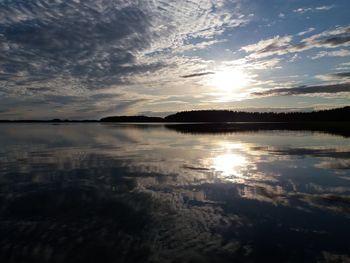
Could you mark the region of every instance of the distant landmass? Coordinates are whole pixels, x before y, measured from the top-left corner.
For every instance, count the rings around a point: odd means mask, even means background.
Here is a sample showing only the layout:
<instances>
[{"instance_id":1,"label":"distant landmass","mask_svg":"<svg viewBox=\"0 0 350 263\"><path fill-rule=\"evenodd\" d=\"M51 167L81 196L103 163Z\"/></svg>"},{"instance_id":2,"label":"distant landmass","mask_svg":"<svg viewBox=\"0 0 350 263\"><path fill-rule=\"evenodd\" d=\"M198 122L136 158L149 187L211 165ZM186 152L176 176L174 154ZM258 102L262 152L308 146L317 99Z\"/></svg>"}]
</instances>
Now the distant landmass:
<instances>
[{"instance_id":1,"label":"distant landmass","mask_svg":"<svg viewBox=\"0 0 350 263\"><path fill-rule=\"evenodd\" d=\"M288 122L321 121L350 121L350 106L341 108L309 112L290 112L286 113L262 112L248 112L224 110L210 110L188 111L181 112L168 116L164 118L165 122Z\"/></svg>"},{"instance_id":2,"label":"distant landmass","mask_svg":"<svg viewBox=\"0 0 350 263\"><path fill-rule=\"evenodd\" d=\"M286 113L262 112L248 112L224 110L201 110L185 111L170 115L164 118L158 117L136 116L115 116L103 118L99 121L104 122L217 122L215 123L222 122L305 122L316 121L329 122L350 121L350 106L347 107L309 112L290 112Z\"/></svg>"},{"instance_id":3,"label":"distant landmass","mask_svg":"<svg viewBox=\"0 0 350 263\"><path fill-rule=\"evenodd\" d=\"M122 123L128 122L132 123L163 122L171 123L178 122L209 122L213 123L236 122L317 122L350 122L350 106L328 110L324 110L309 112L284 112L280 113L268 112L249 112L225 110L201 110L185 111L170 115L164 118L160 117L136 116L111 116L103 118L99 120L63 120L59 119L47 120L0 120L0 122L51 122L55 123L68 122L113 122Z\"/></svg>"}]
</instances>

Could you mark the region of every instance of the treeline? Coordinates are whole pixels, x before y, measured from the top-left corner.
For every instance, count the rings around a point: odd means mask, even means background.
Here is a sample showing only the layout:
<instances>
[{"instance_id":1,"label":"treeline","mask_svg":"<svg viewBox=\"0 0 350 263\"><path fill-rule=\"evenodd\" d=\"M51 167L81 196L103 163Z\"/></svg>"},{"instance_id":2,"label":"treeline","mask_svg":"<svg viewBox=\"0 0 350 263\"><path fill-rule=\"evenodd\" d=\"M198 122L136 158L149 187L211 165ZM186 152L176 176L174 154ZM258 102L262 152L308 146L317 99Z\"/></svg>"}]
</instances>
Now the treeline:
<instances>
[{"instance_id":1,"label":"treeline","mask_svg":"<svg viewBox=\"0 0 350 263\"><path fill-rule=\"evenodd\" d=\"M240 111L218 110L200 110L179 112L164 118L164 122L290 122L329 121L350 121L350 108L348 105L347 107L334 109L309 112L290 112L284 113L262 112L244 112Z\"/></svg>"}]
</instances>

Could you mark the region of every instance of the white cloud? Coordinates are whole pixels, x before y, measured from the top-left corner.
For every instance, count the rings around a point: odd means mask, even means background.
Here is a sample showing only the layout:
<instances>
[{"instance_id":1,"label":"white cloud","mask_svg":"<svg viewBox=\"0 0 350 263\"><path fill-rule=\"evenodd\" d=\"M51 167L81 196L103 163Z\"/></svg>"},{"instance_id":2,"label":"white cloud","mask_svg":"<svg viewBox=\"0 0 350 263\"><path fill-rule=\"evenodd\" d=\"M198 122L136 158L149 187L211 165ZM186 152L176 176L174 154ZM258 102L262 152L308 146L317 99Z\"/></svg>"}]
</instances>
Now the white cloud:
<instances>
[{"instance_id":1,"label":"white cloud","mask_svg":"<svg viewBox=\"0 0 350 263\"><path fill-rule=\"evenodd\" d=\"M285 36L280 36L278 35L274 37L269 39L262 40L257 43L245 46L241 48L243 50L248 53L254 53L250 56L258 58L265 57L275 54L280 54L278 55L284 54L286 53L284 49L288 47L289 44L293 37L289 35Z\"/></svg>"},{"instance_id":2,"label":"white cloud","mask_svg":"<svg viewBox=\"0 0 350 263\"><path fill-rule=\"evenodd\" d=\"M5 59L0 60L0 85L1 103L5 97L21 101L17 105L14 101L13 106L24 105L24 101L36 101L57 107L65 113L80 105L82 109L91 105L91 111L106 111L113 105L114 109L128 110L135 105L145 104L157 97L171 94L176 95L186 92L190 95L198 95L198 84L193 80L183 80L179 76L208 70L210 62L196 57L185 57L184 52L207 48L218 43L224 42L225 38L217 39L226 29L243 26L253 17L244 15L237 2L230 2L223 0L188 0L178 1L156 0L93 0L79 1L75 0L57 1L46 0L28 1L13 0L0 3L0 22L2 29L0 36L0 53ZM103 94L108 94L109 87L114 89L113 93L119 93L118 97L112 104ZM89 98L97 90L101 96L96 96L93 104ZM35 108L35 102L30 104Z\"/></svg>"},{"instance_id":3,"label":"white cloud","mask_svg":"<svg viewBox=\"0 0 350 263\"><path fill-rule=\"evenodd\" d=\"M222 34L225 29L240 26L245 24L249 21L249 17L244 15L237 10L227 10L224 4L225 0L214 1L210 0L188 1L153 1L149 0L147 11L152 15L152 32L156 39L152 43L150 48L144 52L149 53L165 50L170 48L176 50L184 45L185 40L194 39L200 39L203 46L205 42L211 42L213 37Z\"/></svg>"},{"instance_id":4,"label":"white cloud","mask_svg":"<svg viewBox=\"0 0 350 263\"><path fill-rule=\"evenodd\" d=\"M293 63L294 62L299 58L298 54L295 54L289 59L288 63L289 62Z\"/></svg>"},{"instance_id":5,"label":"white cloud","mask_svg":"<svg viewBox=\"0 0 350 263\"><path fill-rule=\"evenodd\" d=\"M348 82L350 79L350 72L348 71L346 72L339 72L331 74L319 75L316 76L316 78L321 80L324 81L336 81L338 83L344 82Z\"/></svg>"},{"instance_id":6,"label":"white cloud","mask_svg":"<svg viewBox=\"0 0 350 263\"><path fill-rule=\"evenodd\" d=\"M332 9L336 6L332 5L330 5L328 6L309 7L304 7L293 10L294 14L295 13L303 14L308 12L323 11L327 11Z\"/></svg>"},{"instance_id":7,"label":"white cloud","mask_svg":"<svg viewBox=\"0 0 350 263\"><path fill-rule=\"evenodd\" d=\"M307 30L300 32L296 35L301 36L302 36L306 34L310 33L316 29L312 27L308 28Z\"/></svg>"},{"instance_id":8,"label":"white cloud","mask_svg":"<svg viewBox=\"0 0 350 263\"><path fill-rule=\"evenodd\" d=\"M328 5L330 6L320 6L315 8L315 10L324 11L326 11L334 8L336 6L332 5Z\"/></svg>"},{"instance_id":9,"label":"white cloud","mask_svg":"<svg viewBox=\"0 0 350 263\"><path fill-rule=\"evenodd\" d=\"M332 30L328 30L318 34L313 35L307 38L302 39L300 42L292 44L291 42L293 38L291 35L281 37L278 35L272 38L260 41L254 44L248 45L241 48L241 49L248 53L252 53L248 57L261 58L276 55L283 55L289 53L295 53L316 48L336 48L342 46L350 46L350 26L345 26L343 27L337 27Z\"/></svg>"},{"instance_id":10,"label":"white cloud","mask_svg":"<svg viewBox=\"0 0 350 263\"><path fill-rule=\"evenodd\" d=\"M293 11L293 12L302 14L306 12L314 10L311 8L299 8L294 10Z\"/></svg>"},{"instance_id":11,"label":"white cloud","mask_svg":"<svg viewBox=\"0 0 350 263\"><path fill-rule=\"evenodd\" d=\"M318 59L324 57L343 57L350 56L350 51L345 49L339 49L341 50L331 51L322 51L317 54L316 55L311 58L313 59Z\"/></svg>"}]
</instances>

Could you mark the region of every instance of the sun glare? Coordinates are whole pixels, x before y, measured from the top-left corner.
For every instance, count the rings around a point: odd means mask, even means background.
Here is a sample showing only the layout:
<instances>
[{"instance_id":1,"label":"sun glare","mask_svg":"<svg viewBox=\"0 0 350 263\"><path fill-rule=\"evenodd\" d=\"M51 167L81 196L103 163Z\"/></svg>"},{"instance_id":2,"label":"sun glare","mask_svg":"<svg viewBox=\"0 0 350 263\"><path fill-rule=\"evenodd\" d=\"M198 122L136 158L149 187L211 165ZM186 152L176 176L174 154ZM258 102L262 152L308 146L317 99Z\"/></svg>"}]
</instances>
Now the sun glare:
<instances>
[{"instance_id":1,"label":"sun glare","mask_svg":"<svg viewBox=\"0 0 350 263\"><path fill-rule=\"evenodd\" d=\"M224 69L226 70L219 71L212 75L211 79L210 84L215 87L219 90L226 92L229 92L236 91L248 85L249 81L248 77L245 73L238 69Z\"/></svg>"},{"instance_id":2,"label":"sun glare","mask_svg":"<svg viewBox=\"0 0 350 263\"><path fill-rule=\"evenodd\" d=\"M240 175L240 170L244 167L246 166L247 162L246 158L244 156L236 154L223 154L225 155L220 155L216 157L213 159L213 163L212 165L215 170L220 172L223 177L238 176Z\"/></svg>"}]
</instances>

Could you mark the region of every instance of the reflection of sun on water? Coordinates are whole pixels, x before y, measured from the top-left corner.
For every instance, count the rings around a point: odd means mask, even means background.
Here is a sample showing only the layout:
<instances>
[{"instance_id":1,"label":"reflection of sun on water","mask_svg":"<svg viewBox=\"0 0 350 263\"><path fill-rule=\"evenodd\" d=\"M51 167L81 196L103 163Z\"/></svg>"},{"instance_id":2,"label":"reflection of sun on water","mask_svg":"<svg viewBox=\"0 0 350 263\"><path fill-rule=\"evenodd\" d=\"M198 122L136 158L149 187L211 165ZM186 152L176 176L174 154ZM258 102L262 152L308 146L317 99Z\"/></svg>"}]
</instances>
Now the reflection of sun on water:
<instances>
[{"instance_id":1,"label":"reflection of sun on water","mask_svg":"<svg viewBox=\"0 0 350 263\"><path fill-rule=\"evenodd\" d=\"M223 154L225 155L220 155L214 158L213 161L212 168L220 172L223 177L238 176L241 174L240 170L245 167L248 163L248 162L244 156L236 154Z\"/></svg>"}]
</instances>

